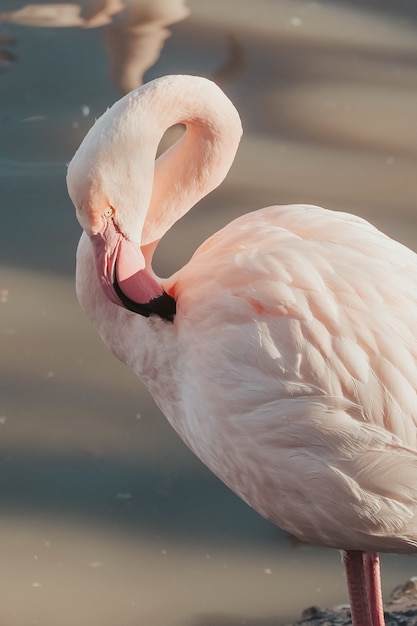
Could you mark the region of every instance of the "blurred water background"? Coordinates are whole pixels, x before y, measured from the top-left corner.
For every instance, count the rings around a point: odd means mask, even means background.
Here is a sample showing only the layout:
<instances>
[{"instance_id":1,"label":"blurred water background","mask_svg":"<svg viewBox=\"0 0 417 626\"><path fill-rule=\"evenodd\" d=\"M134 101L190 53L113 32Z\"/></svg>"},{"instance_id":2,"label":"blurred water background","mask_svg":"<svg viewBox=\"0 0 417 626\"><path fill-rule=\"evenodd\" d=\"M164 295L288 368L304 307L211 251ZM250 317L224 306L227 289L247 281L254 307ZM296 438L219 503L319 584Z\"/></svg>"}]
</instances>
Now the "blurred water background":
<instances>
[{"instance_id":1,"label":"blurred water background","mask_svg":"<svg viewBox=\"0 0 417 626\"><path fill-rule=\"evenodd\" d=\"M199 242L239 214L271 204L307 202L360 214L412 248L417 249L416 193L417 137L417 6L414 0L188 0L83 0L79 2L0 0L0 563L0 626L271 626L290 622L312 603L324 606L346 602L346 590L338 552L298 544L246 507L194 458L166 423L140 382L108 353L78 307L74 291L74 257L80 230L65 188L66 165L95 118L124 93L157 76L172 73L200 74L217 80L241 112L245 132L238 156L226 182L186 217L164 238L157 255L157 271L165 277L186 262ZM383 556L384 592L417 572L415 558Z\"/></svg>"}]
</instances>

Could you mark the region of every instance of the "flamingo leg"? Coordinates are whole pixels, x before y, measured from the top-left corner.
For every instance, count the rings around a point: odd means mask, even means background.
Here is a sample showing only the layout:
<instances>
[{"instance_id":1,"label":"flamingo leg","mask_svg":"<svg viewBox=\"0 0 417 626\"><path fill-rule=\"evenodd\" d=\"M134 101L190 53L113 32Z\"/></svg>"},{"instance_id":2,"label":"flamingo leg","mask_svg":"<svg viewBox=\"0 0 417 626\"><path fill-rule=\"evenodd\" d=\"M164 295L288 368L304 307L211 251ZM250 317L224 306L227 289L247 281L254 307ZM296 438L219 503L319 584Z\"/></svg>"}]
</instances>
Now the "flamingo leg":
<instances>
[{"instance_id":1,"label":"flamingo leg","mask_svg":"<svg viewBox=\"0 0 417 626\"><path fill-rule=\"evenodd\" d=\"M373 626L372 617L368 599L367 588L367 577L365 573L364 560L364 554L360 551L349 550L347 551L342 551L342 559L345 569L346 577L351 609L352 622L353 626Z\"/></svg>"},{"instance_id":2,"label":"flamingo leg","mask_svg":"<svg viewBox=\"0 0 417 626\"><path fill-rule=\"evenodd\" d=\"M368 600L372 619L373 626L385 626L383 602L382 597L379 554L377 553L363 553L363 560L365 575Z\"/></svg>"}]
</instances>

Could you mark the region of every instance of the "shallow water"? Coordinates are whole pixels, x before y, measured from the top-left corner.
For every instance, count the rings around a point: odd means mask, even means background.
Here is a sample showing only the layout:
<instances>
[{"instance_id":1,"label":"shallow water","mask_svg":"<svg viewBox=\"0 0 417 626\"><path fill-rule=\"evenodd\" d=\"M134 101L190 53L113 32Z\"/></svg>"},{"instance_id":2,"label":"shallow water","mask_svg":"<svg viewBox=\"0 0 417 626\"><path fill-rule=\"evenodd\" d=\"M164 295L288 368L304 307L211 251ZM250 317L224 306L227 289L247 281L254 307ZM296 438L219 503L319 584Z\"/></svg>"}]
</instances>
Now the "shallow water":
<instances>
[{"instance_id":1,"label":"shallow water","mask_svg":"<svg viewBox=\"0 0 417 626\"><path fill-rule=\"evenodd\" d=\"M310 604L330 605L347 601L339 555L334 551L298 545L245 506L198 462L173 433L141 384L106 351L78 307L74 292L74 255L80 232L65 186L65 167L91 123L126 89L139 85L143 68L161 53L145 75L145 81L167 73L195 73L215 78L235 102L242 116L245 132L239 154L226 182L169 233L158 251L157 270L165 276L182 265L201 241L236 215L273 203L308 202L358 213L416 250L417 246L416 193L417 138L417 11L415 2L303 2L295 0L190 0L188 18L182 2L130 2L128 11L106 17L121 1L83 2L81 10L69 3L43 3L44 12L18 11L28 4L19 0L1 0L0 53L1 302L0 491L0 624L56 626L131 626L264 626L292 621ZM384 592L417 572L415 559L383 556ZM155 10L162 25L176 20L169 39L153 24L143 31L143 6L147 4Z\"/></svg>"}]
</instances>

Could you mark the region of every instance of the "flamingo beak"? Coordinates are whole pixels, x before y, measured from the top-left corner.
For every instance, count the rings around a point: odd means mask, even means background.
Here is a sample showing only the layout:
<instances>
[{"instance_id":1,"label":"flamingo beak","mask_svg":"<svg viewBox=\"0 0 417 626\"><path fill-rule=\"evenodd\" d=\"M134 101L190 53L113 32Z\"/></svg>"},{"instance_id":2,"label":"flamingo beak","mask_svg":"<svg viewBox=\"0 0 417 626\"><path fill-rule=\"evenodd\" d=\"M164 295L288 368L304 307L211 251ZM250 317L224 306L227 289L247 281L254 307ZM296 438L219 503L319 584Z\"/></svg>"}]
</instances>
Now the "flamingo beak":
<instances>
[{"instance_id":1,"label":"flamingo beak","mask_svg":"<svg viewBox=\"0 0 417 626\"><path fill-rule=\"evenodd\" d=\"M112 220L106 220L104 228L94 234L90 235L90 240L93 247L96 269L100 284L105 294L109 300L122 307L122 302L115 292L114 285L116 262L122 233L118 232L115 227Z\"/></svg>"},{"instance_id":2,"label":"flamingo beak","mask_svg":"<svg viewBox=\"0 0 417 626\"><path fill-rule=\"evenodd\" d=\"M145 260L140 245L128 239L120 230L112 219L106 219L104 228L98 233L90 236L93 247L97 272L102 289L110 301L133 312L146 316L153 314L160 314L159 310L155 310L155 304L163 298L165 319L171 319L175 313L175 301L167 295L159 284L147 269Z\"/></svg>"}]
</instances>

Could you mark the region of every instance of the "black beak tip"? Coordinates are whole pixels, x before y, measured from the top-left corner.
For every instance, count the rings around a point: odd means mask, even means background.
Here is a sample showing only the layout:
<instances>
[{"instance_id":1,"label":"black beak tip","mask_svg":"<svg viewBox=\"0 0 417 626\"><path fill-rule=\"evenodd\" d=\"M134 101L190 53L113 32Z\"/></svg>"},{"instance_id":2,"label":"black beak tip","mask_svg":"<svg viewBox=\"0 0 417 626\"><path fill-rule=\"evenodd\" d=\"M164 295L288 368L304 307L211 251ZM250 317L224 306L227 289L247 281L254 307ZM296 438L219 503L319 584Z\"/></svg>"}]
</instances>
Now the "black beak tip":
<instances>
[{"instance_id":1,"label":"black beak tip","mask_svg":"<svg viewBox=\"0 0 417 626\"><path fill-rule=\"evenodd\" d=\"M166 321L173 322L176 312L176 303L175 299L164 291L161 295L153 299L146 303L137 303L126 296L121 289L115 276L113 286L116 294L125 308L133 312L146 317L157 316Z\"/></svg>"}]
</instances>

